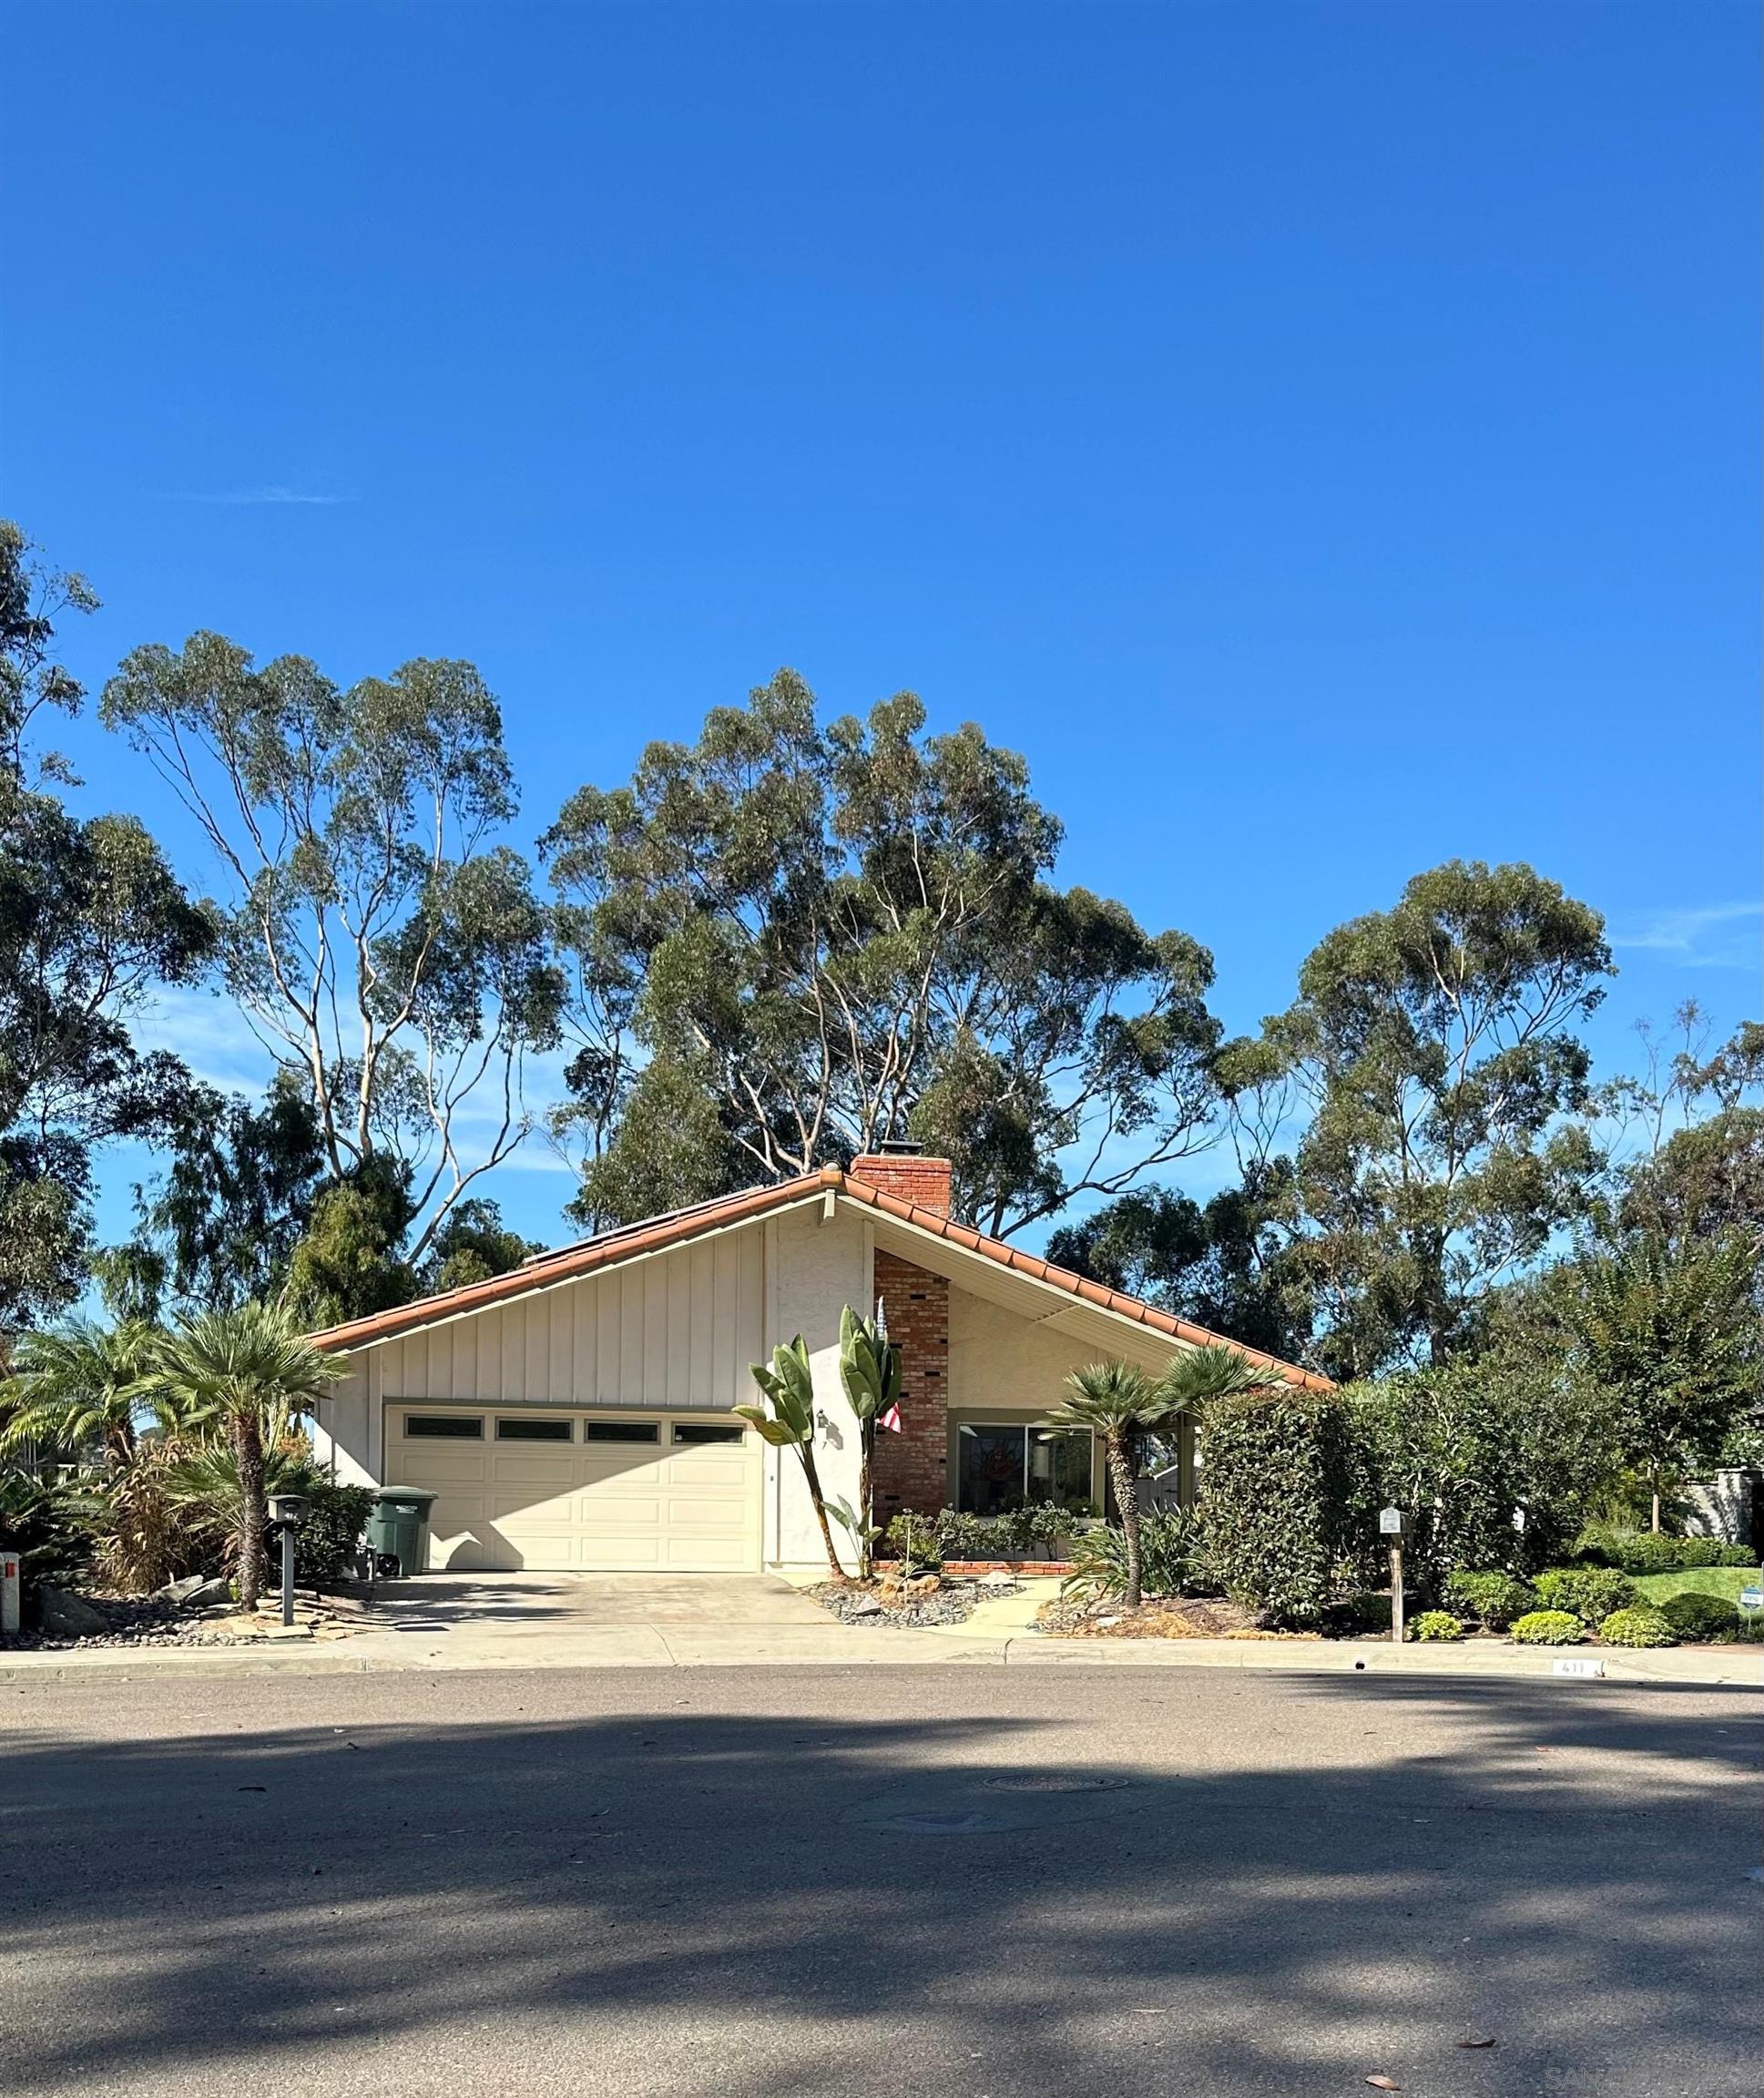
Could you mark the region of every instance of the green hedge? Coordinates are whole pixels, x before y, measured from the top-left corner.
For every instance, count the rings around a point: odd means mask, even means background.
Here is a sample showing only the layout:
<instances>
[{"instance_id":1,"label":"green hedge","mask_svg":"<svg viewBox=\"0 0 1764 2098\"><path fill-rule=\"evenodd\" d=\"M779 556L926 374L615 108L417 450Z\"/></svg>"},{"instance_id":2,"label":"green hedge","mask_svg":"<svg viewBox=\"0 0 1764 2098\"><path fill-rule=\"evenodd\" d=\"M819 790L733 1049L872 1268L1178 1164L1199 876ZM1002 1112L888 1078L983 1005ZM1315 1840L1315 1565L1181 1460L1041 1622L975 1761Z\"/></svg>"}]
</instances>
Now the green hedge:
<instances>
[{"instance_id":1,"label":"green hedge","mask_svg":"<svg viewBox=\"0 0 1764 2098\"><path fill-rule=\"evenodd\" d=\"M1695 1591L1677 1594L1657 1605L1658 1614L1681 1639L1694 1643L1710 1641L1732 1633L1741 1621L1737 1606L1718 1596Z\"/></svg>"},{"instance_id":2,"label":"green hedge","mask_svg":"<svg viewBox=\"0 0 1764 2098\"><path fill-rule=\"evenodd\" d=\"M1612 1613L1627 1607L1638 1601L1636 1589L1627 1577L1613 1569L1586 1566L1550 1569L1539 1574L1535 1584L1538 1599L1545 1610L1569 1611L1589 1625L1599 1624Z\"/></svg>"},{"instance_id":3,"label":"green hedge","mask_svg":"<svg viewBox=\"0 0 1764 2098\"><path fill-rule=\"evenodd\" d=\"M1749 1567L1759 1563L1758 1549L1708 1537L1680 1537L1646 1532L1631 1532L1602 1524L1587 1526L1575 1543L1575 1558L1589 1563L1617 1568L1626 1573L1645 1574L1710 1567Z\"/></svg>"},{"instance_id":4,"label":"green hedge","mask_svg":"<svg viewBox=\"0 0 1764 2098\"><path fill-rule=\"evenodd\" d=\"M1446 1583L1444 1593L1448 1606L1476 1618L1488 1631L1505 1631L1514 1620L1537 1607L1538 1595L1531 1584L1501 1571L1454 1574Z\"/></svg>"},{"instance_id":5,"label":"green hedge","mask_svg":"<svg viewBox=\"0 0 1764 2098\"><path fill-rule=\"evenodd\" d=\"M1337 1395L1286 1390L1269 1396L1253 1393L1213 1402L1199 1423L1201 1544L1210 1569L1229 1595L1257 1609L1275 1624L1315 1624L1337 1590L1340 1564L1349 1552L1353 1471L1346 1411Z\"/></svg>"}]
</instances>

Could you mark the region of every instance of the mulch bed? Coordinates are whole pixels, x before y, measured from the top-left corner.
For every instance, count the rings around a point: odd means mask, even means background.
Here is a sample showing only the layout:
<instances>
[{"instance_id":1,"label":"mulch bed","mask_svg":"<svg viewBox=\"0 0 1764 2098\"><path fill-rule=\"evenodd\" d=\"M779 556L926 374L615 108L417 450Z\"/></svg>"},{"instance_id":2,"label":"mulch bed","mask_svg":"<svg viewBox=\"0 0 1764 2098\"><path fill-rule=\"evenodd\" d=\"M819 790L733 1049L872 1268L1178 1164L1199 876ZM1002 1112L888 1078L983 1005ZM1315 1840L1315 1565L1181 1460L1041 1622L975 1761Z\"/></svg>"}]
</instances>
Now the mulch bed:
<instances>
[{"instance_id":1,"label":"mulch bed","mask_svg":"<svg viewBox=\"0 0 1764 2098\"><path fill-rule=\"evenodd\" d=\"M1054 1636L1074 1638L1317 1639L1320 1634L1280 1634L1259 1627L1254 1611L1220 1598L1147 1598L1137 1611L1129 1611L1117 1600L1057 1602L1047 1604L1038 1615L1038 1629Z\"/></svg>"}]
</instances>

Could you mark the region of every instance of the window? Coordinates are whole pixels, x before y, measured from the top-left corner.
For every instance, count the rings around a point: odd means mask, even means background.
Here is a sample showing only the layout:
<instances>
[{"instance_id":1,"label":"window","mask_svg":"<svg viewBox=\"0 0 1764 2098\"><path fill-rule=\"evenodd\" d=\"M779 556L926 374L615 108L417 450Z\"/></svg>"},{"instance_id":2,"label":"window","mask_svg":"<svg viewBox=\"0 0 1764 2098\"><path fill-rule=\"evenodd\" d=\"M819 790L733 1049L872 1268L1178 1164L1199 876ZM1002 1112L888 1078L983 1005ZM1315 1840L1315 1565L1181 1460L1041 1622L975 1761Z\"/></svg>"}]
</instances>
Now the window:
<instances>
[{"instance_id":1,"label":"window","mask_svg":"<svg viewBox=\"0 0 1764 2098\"><path fill-rule=\"evenodd\" d=\"M737 1443L743 1439L745 1431L739 1424L676 1422L673 1427L672 1439L676 1444Z\"/></svg>"},{"instance_id":2,"label":"window","mask_svg":"<svg viewBox=\"0 0 1764 2098\"><path fill-rule=\"evenodd\" d=\"M447 1414L429 1415L407 1414L404 1421L404 1431L407 1438L414 1439L423 1438L468 1440L482 1440L484 1435L483 1418Z\"/></svg>"},{"instance_id":3,"label":"window","mask_svg":"<svg viewBox=\"0 0 1764 2098\"><path fill-rule=\"evenodd\" d=\"M658 1424L631 1421L591 1421L584 1423L584 1440L588 1442L636 1444L657 1444L659 1441L659 1430Z\"/></svg>"},{"instance_id":4,"label":"window","mask_svg":"<svg viewBox=\"0 0 1764 2098\"><path fill-rule=\"evenodd\" d=\"M1050 1502L1066 1508L1089 1503L1092 1492L1092 1438L1087 1431L1043 1429L1029 1425L964 1424L958 1430L957 1507L983 1516L1001 1513L1030 1502Z\"/></svg>"},{"instance_id":5,"label":"window","mask_svg":"<svg viewBox=\"0 0 1764 2098\"><path fill-rule=\"evenodd\" d=\"M572 1439L572 1424L569 1419L520 1418L498 1418L496 1424L496 1440L501 1441L569 1442Z\"/></svg>"}]
</instances>

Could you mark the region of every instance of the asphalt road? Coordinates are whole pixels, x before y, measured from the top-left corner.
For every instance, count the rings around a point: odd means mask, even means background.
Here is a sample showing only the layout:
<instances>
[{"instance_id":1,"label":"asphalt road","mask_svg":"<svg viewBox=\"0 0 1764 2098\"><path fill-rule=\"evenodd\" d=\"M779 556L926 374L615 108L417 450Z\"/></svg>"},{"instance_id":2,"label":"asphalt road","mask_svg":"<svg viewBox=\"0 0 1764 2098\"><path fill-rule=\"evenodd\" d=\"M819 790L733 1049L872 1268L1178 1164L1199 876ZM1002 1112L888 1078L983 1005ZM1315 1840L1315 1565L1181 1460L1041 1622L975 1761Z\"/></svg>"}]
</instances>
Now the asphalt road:
<instances>
[{"instance_id":1,"label":"asphalt road","mask_svg":"<svg viewBox=\"0 0 1764 2098\"><path fill-rule=\"evenodd\" d=\"M1378 2074L1418 2098L1755 2098L1764 2089L1758 1764L1764 1695L1676 1687L1153 1672L804 1668L66 1683L0 1688L0 2091L157 2094L580 2094L580 2098L1137 2098L1177 2093L1358 2093Z\"/></svg>"}]
</instances>

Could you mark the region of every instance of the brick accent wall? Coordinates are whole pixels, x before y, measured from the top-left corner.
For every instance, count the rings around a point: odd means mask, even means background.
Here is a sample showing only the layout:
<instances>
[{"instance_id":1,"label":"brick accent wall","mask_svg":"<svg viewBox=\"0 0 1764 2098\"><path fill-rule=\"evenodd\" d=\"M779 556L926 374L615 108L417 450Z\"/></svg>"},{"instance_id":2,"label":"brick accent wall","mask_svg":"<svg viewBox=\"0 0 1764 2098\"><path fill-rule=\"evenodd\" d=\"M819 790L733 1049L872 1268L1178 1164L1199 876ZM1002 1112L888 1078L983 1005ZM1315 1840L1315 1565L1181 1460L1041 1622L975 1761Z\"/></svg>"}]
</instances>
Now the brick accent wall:
<instances>
[{"instance_id":1,"label":"brick accent wall","mask_svg":"<svg viewBox=\"0 0 1764 2098\"><path fill-rule=\"evenodd\" d=\"M883 1524L903 1510L933 1516L945 1504L947 1474L949 1343L949 1281L880 1248L874 1253L874 1288L885 1309L889 1337L902 1352L902 1432L877 1434L874 1485L876 1520Z\"/></svg>"},{"instance_id":2,"label":"brick accent wall","mask_svg":"<svg viewBox=\"0 0 1764 2098\"><path fill-rule=\"evenodd\" d=\"M915 1154L863 1154L855 1158L849 1169L851 1178L945 1217L951 1211L953 1168L951 1160Z\"/></svg>"}]
</instances>

